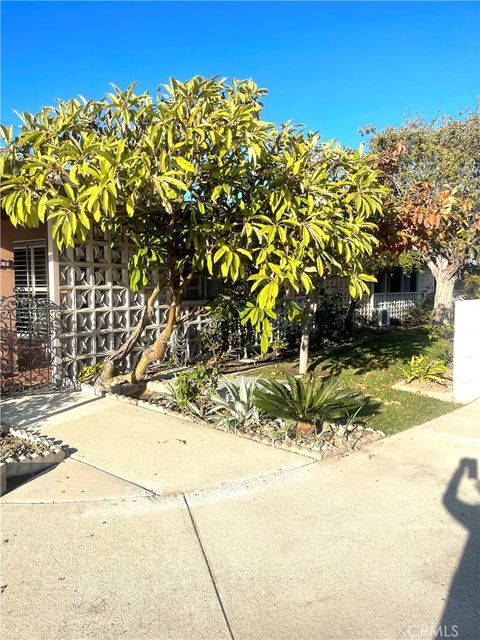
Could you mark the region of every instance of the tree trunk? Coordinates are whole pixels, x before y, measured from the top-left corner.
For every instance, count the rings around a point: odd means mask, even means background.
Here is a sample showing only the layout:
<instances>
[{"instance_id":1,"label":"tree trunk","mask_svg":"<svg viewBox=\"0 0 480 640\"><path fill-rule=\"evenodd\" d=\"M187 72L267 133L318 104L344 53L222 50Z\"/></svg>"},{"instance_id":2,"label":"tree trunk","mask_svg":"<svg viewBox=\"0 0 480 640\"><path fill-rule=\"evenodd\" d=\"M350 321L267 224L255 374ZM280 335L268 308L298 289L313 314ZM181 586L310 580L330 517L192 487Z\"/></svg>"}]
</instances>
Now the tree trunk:
<instances>
[{"instance_id":1,"label":"tree trunk","mask_svg":"<svg viewBox=\"0 0 480 640\"><path fill-rule=\"evenodd\" d=\"M458 270L456 266L449 263L446 258L440 257L435 262L430 260L428 264L434 276L436 285L435 288L434 305L432 319L433 324L439 325L446 324L453 320L453 292Z\"/></svg>"},{"instance_id":2,"label":"tree trunk","mask_svg":"<svg viewBox=\"0 0 480 640\"><path fill-rule=\"evenodd\" d=\"M169 340L178 321L177 317L181 302L181 292L178 290L173 290L171 300L167 314L167 318L166 325L159 337L152 345L145 350L131 375L130 381L134 383L138 382L144 378L148 367L152 363L158 360L164 356Z\"/></svg>"},{"instance_id":3,"label":"tree trunk","mask_svg":"<svg viewBox=\"0 0 480 640\"><path fill-rule=\"evenodd\" d=\"M148 298L141 317L137 324L130 333L126 341L113 353L105 359L101 379L106 382L110 381L114 378L115 366L119 363L131 352L137 341L142 334L145 328L151 321L154 311L154 304L166 283L167 279L166 277L160 280L155 286Z\"/></svg>"},{"instance_id":4,"label":"tree trunk","mask_svg":"<svg viewBox=\"0 0 480 640\"><path fill-rule=\"evenodd\" d=\"M299 360L299 374L302 375L306 374L308 367L310 335L317 306L317 302L316 291L311 290L305 299L304 312L304 318L302 323L300 347Z\"/></svg>"},{"instance_id":5,"label":"tree trunk","mask_svg":"<svg viewBox=\"0 0 480 640\"><path fill-rule=\"evenodd\" d=\"M453 316L453 295L455 279L442 272L436 277L436 285L434 303L433 316L432 320L434 324L446 324L452 320Z\"/></svg>"}]
</instances>

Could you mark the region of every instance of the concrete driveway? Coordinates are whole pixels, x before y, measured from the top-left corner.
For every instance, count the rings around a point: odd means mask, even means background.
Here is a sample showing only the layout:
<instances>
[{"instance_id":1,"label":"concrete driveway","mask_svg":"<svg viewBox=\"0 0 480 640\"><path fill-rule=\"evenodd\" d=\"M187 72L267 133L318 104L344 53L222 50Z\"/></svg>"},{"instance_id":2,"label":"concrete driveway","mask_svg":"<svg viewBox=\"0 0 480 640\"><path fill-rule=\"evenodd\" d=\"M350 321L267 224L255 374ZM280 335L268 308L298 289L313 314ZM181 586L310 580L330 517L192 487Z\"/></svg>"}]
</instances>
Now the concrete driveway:
<instances>
[{"instance_id":1,"label":"concrete driveway","mask_svg":"<svg viewBox=\"0 0 480 640\"><path fill-rule=\"evenodd\" d=\"M68 442L76 450L70 460L10 491L2 501L1 634L7 640L94 639L177 640L234 638L238 640L383 639L480 638L479 583L480 570L478 484L472 460L478 458L480 439L480 402L370 446L348 458L320 463L179 420L174 420L128 405L76 395L38 399L19 398L6 403L3 420L31 425Z\"/></svg>"}]
</instances>

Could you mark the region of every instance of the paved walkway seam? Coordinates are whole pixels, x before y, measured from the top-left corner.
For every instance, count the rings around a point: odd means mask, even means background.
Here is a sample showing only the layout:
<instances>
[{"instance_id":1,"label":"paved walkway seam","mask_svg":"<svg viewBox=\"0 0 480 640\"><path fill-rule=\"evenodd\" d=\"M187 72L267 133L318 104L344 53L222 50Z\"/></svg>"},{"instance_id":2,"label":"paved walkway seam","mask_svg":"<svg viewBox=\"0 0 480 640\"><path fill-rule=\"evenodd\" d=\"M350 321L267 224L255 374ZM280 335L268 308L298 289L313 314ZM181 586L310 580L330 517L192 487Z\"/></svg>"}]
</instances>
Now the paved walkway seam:
<instances>
[{"instance_id":1,"label":"paved walkway seam","mask_svg":"<svg viewBox=\"0 0 480 640\"><path fill-rule=\"evenodd\" d=\"M231 640L235 640L233 632L225 610L214 575L207 556L206 551L199 533L194 516L190 508L186 495L183 493L183 498L197 539L206 565L214 588L219 605L227 627Z\"/></svg>"}]
</instances>

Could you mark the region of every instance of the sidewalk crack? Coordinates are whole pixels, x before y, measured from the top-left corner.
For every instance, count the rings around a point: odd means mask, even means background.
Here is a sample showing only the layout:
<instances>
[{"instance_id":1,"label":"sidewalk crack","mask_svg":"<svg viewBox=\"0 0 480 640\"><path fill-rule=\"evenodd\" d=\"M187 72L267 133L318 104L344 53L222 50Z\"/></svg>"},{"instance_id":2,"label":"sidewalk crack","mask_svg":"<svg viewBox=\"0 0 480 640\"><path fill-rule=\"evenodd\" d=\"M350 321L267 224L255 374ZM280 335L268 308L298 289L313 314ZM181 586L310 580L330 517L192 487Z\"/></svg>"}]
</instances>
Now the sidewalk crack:
<instances>
[{"instance_id":1,"label":"sidewalk crack","mask_svg":"<svg viewBox=\"0 0 480 640\"><path fill-rule=\"evenodd\" d=\"M186 495L182 494L194 531L202 553L211 581L213 585L218 602L227 627L231 640L235 640L235 638L229 621L227 616L226 611L219 592L218 586L205 550L194 516L187 499Z\"/></svg>"}]
</instances>

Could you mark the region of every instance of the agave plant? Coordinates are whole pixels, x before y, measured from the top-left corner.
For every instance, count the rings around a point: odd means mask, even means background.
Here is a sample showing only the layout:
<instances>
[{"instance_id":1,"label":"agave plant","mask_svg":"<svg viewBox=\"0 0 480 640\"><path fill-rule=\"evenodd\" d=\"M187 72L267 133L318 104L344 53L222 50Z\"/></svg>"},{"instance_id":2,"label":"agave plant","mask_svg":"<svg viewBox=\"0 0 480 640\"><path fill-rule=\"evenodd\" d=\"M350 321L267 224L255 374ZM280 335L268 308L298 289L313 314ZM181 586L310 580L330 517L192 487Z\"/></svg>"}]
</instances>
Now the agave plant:
<instances>
[{"instance_id":1,"label":"agave plant","mask_svg":"<svg viewBox=\"0 0 480 640\"><path fill-rule=\"evenodd\" d=\"M224 377L221 381L226 390L225 396L218 393L210 398L214 406L207 414L217 416L217 422L230 429L241 429L247 426L254 426L259 424L259 414L254 402L254 394L257 383L257 378L249 379L242 377L239 381L238 385Z\"/></svg>"},{"instance_id":2,"label":"agave plant","mask_svg":"<svg viewBox=\"0 0 480 640\"><path fill-rule=\"evenodd\" d=\"M288 375L285 381L270 379L261 380L260 387L256 389L254 397L256 406L262 411L270 416L294 421L297 434L305 436L321 431L323 422L348 419L365 404L366 398L362 394L344 387L338 379L332 378L321 380L313 377L298 379Z\"/></svg>"}]
</instances>

